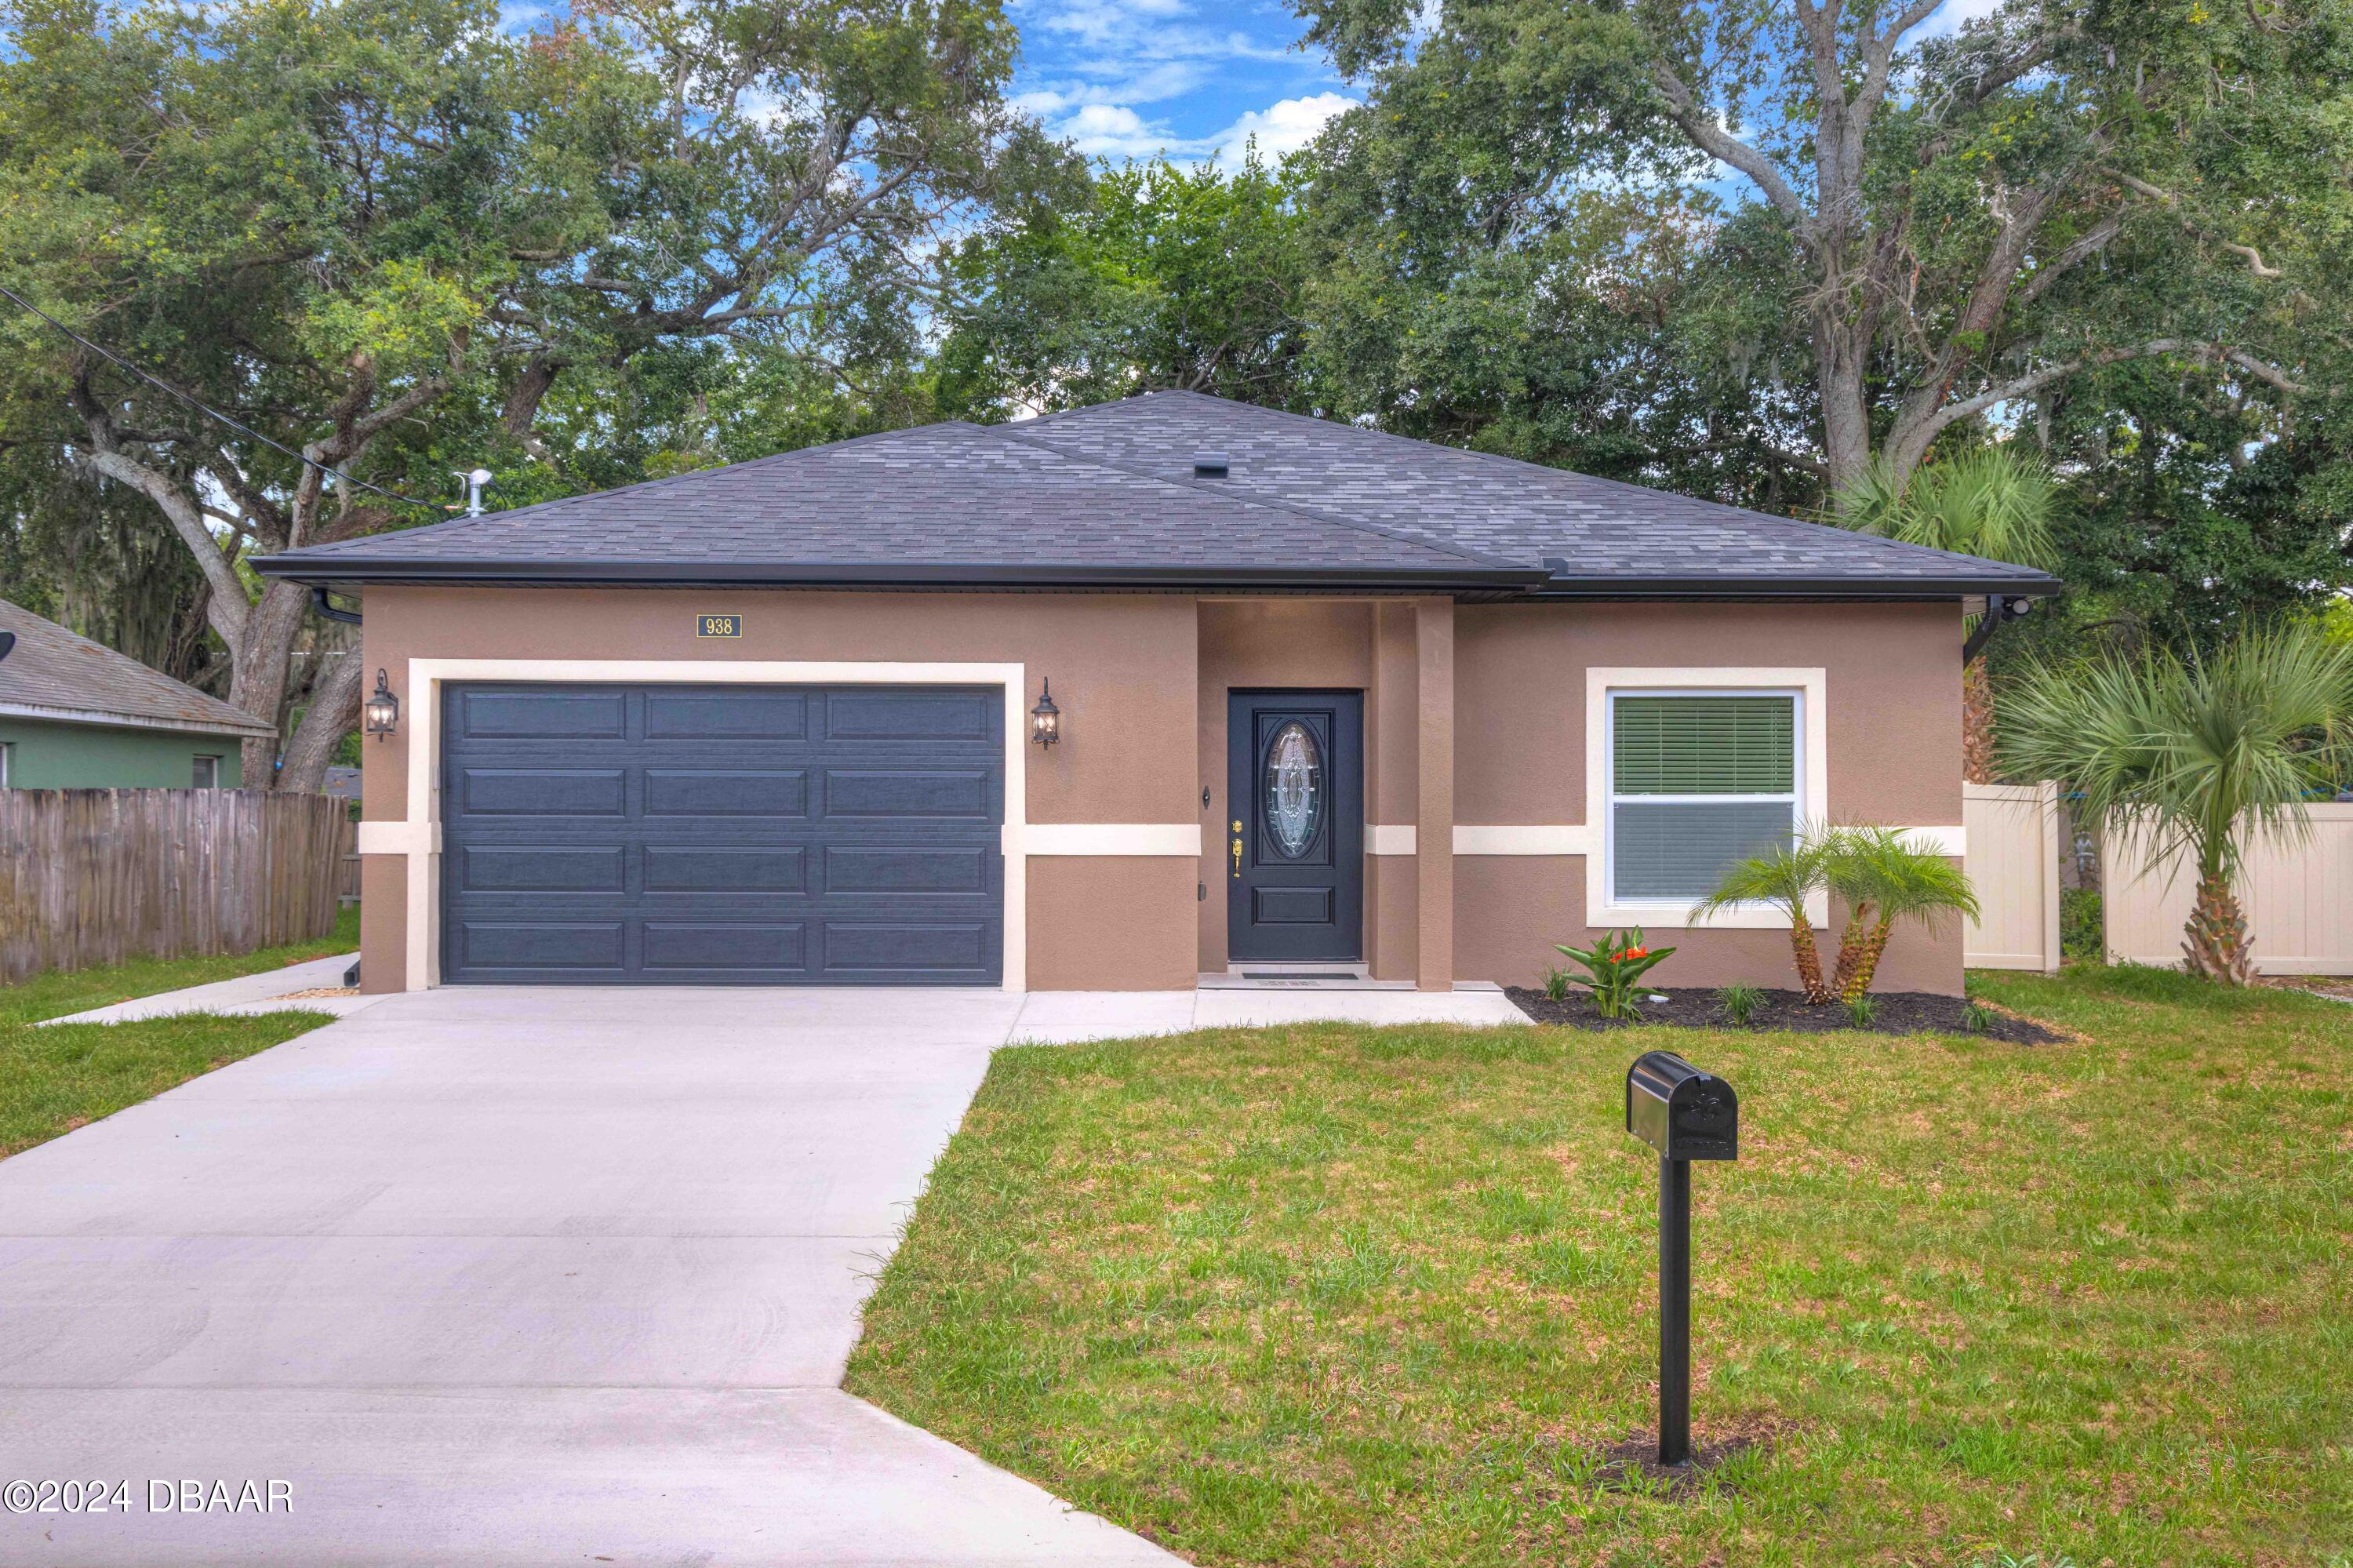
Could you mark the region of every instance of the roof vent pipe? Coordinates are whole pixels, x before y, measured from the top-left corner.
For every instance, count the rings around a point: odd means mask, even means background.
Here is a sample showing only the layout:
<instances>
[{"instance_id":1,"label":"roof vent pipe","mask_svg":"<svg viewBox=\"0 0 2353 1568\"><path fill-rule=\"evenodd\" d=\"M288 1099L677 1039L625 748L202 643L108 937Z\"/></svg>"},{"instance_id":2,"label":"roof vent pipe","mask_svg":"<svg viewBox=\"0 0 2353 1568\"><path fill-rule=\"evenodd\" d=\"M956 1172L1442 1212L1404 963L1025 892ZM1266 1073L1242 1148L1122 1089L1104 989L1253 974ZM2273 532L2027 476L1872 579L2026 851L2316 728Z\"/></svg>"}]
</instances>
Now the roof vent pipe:
<instances>
[{"instance_id":1,"label":"roof vent pipe","mask_svg":"<svg viewBox=\"0 0 2353 1568\"><path fill-rule=\"evenodd\" d=\"M1229 477L1229 466L1227 457L1218 454L1203 454L1195 458L1193 464L1193 476L1198 479L1223 479Z\"/></svg>"}]
</instances>

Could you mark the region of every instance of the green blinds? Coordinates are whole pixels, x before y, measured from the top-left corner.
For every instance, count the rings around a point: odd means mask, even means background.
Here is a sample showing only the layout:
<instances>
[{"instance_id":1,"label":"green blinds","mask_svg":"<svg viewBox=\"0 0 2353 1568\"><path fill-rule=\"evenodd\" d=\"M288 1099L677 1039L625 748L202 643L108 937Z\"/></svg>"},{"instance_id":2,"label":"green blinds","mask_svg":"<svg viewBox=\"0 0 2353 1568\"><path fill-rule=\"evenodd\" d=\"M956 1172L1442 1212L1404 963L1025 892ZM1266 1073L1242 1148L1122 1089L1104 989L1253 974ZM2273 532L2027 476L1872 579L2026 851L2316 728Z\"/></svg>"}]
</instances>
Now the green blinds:
<instances>
[{"instance_id":1,"label":"green blinds","mask_svg":"<svg viewBox=\"0 0 2353 1568\"><path fill-rule=\"evenodd\" d=\"M1620 795L1787 794L1794 790L1795 701L1789 696L1620 696L1614 701L1614 792Z\"/></svg>"}]
</instances>

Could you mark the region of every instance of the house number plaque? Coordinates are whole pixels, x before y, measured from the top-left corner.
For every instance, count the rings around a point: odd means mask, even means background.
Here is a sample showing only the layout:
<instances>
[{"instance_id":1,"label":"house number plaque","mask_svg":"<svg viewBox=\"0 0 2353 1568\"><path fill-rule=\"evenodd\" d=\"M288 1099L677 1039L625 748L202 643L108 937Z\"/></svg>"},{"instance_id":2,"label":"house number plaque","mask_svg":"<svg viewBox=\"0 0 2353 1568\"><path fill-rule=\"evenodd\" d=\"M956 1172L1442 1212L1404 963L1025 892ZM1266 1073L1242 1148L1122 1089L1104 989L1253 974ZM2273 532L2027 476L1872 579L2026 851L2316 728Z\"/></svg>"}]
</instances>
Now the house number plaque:
<instances>
[{"instance_id":1,"label":"house number plaque","mask_svg":"<svg viewBox=\"0 0 2353 1568\"><path fill-rule=\"evenodd\" d=\"M736 614L702 614L698 617L696 634L698 638L736 639L742 636L742 617Z\"/></svg>"}]
</instances>

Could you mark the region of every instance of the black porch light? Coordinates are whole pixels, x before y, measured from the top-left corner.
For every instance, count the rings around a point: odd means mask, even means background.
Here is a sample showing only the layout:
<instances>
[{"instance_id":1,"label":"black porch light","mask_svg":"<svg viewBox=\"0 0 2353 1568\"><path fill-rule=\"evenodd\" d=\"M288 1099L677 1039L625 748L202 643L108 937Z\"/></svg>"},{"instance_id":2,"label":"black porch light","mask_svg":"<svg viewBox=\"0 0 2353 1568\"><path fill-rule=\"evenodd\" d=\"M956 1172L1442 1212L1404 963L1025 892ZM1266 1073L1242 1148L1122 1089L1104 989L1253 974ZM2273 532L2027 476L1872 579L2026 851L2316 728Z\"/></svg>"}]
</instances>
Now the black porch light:
<instances>
[{"instance_id":1,"label":"black porch light","mask_svg":"<svg viewBox=\"0 0 2353 1568\"><path fill-rule=\"evenodd\" d=\"M396 730L399 705L396 697L389 689L385 670L380 668L377 673L375 690L364 704L364 727L367 733L375 736L380 740Z\"/></svg>"},{"instance_id":2,"label":"black porch light","mask_svg":"<svg viewBox=\"0 0 2353 1568\"><path fill-rule=\"evenodd\" d=\"M1060 711L1050 696L1050 680L1041 681L1041 694L1030 713L1032 739L1041 747L1051 747L1059 740Z\"/></svg>"}]
</instances>

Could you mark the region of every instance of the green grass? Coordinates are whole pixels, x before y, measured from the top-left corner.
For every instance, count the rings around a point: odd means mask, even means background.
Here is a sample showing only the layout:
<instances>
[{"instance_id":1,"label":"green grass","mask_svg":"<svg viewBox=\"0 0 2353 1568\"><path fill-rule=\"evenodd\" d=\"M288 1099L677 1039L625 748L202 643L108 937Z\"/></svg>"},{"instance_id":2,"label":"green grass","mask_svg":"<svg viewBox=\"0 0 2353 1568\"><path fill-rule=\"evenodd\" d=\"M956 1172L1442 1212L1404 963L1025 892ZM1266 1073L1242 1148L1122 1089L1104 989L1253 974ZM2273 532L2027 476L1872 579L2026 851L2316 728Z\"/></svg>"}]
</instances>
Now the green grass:
<instances>
[{"instance_id":1,"label":"green grass","mask_svg":"<svg viewBox=\"0 0 2353 1568\"><path fill-rule=\"evenodd\" d=\"M332 938L238 956L139 960L110 968L37 975L18 986L0 988L0 1159L62 1134L199 1075L332 1021L330 1014L298 1009L248 1017L186 1016L115 1024L64 1024L37 1029L32 1023L107 1004L353 950L357 943L357 910L347 907Z\"/></svg>"},{"instance_id":2,"label":"green grass","mask_svg":"<svg viewBox=\"0 0 2353 1568\"><path fill-rule=\"evenodd\" d=\"M1975 978L1980 995L2081 1033L2087 1043L2028 1049L1974 1038L1844 1041L1660 1029L1642 1036L1729 1075L1743 1094L1743 1160L1696 1172L1696 1436L1769 1435L1683 1499L1662 1499L1599 1485L1596 1452L1652 1421L1655 1163L1620 1128L1625 1035L1321 1026L1001 1053L879 1283L849 1372L850 1389L1201 1563L1982 1564L2347 1563L2353 1553L2353 1008L2288 992L2222 993L2168 972L2128 969Z\"/></svg>"}]
</instances>

